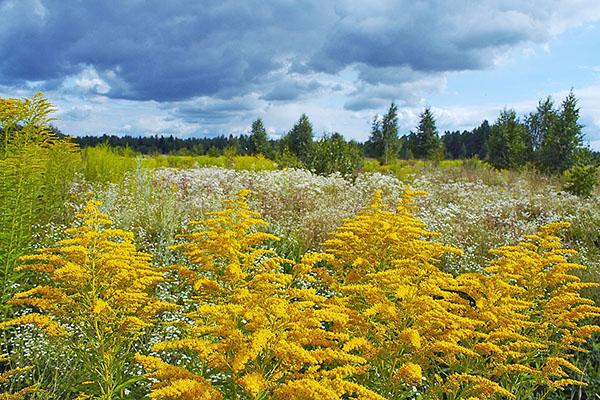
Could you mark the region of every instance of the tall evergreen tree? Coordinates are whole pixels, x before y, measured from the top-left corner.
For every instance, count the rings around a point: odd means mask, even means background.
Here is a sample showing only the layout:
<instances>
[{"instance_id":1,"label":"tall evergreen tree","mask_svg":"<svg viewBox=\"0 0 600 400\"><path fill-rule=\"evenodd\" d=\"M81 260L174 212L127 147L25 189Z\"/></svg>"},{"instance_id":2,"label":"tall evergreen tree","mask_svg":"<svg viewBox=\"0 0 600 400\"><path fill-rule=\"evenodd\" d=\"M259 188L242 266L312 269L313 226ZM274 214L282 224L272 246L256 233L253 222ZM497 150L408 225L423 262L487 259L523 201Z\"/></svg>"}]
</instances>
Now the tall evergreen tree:
<instances>
[{"instance_id":1,"label":"tall evergreen tree","mask_svg":"<svg viewBox=\"0 0 600 400\"><path fill-rule=\"evenodd\" d=\"M397 106L392 102L388 111L383 117L381 124L382 152L380 160L383 164L387 164L395 159L398 151L399 140L398 139L398 127Z\"/></svg>"},{"instance_id":2,"label":"tall evergreen tree","mask_svg":"<svg viewBox=\"0 0 600 400\"><path fill-rule=\"evenodd\" d=\"M514 110L509 110L505 109L501 113L495 124L492 126L489 141L489 161L494 167L504 169L515 168L524 165L528 158L530 151L530 142L527 127L520 122Z\"/></svg>"},{"instance_id":3,"label":"tall evergreen tree","mask_svg":"<svg viewBox=\"0 0 600 400\"><path fill-rule=\"evenodd\" d=\"M286 143L290 150L297 158L303 162L307 160L313 141L313 128L306 114L302 114L298 121L294 126L285 139Z\"/></svg>"},{"instance_id":4,"label":"tall evergreen tree","mask_svg":"<svg viewBox=\"0 0 600 400\"><path fill-rule=\"evenodd\" d=\"M531 113L526 117L525 122L527 126L531 140L531 146L534 154L537 154L546 137L555 135L555 131L558 127L559 117L558 113L555 109L553 100L550 96L543 100L540 100L535 113Z\"/></svg>"},{"instance_id":5,"label":"tall evergreen tree","mask_svg":"<svg viewBox=\"0 0 600 400\"><path fill-rule=\"evenodd\" d=\"M435 122L435 119L431 110L428 106L420 115L420 121L417 130L413 135L411 132L412 138L412 152L416 158L430 158L435 156L441 150L441 142Z\"/></svg>"},{"instance_id":6,"label":"tall evergreen tree","mask_svg":"<svg viewBox=\"0 0 600 400\"><path fill-rule=\"evenodd\" d=\"M365 144L365 154L367 157L380 158L383 153L383 141L381 125L381 121L378 115L375 115L372 121L371 126L371 132L370 136L368 140Z\"/></svg>"},{"instance_id":7,"label":"tall evergreen tree","mask_svg":"<svg viewBox=\"0 0 600 400\"><path fill-rule=\"evenodd\" d=\"M268 156L270 152L270 145L265 127L261 118L257 118L252 124L250 137L251 149L252 154L261 154L265 156Z\"/></svg>"},{"instance_id":8,"label":"tall evergreen tree","mask_svg":"<svg viewBox=\"0 0 600 400\"><path fill-rule=\"evenodd\" d=\"M467 157L472 157L476 156L480 159L486 159L488 154L489 149L487 143L489 139L491 132L491 127L486 119L484 120L479 127L475 128L472 132L472 141L469 146L467 143Z\"/></svg>"},{"instance_id":9,"label":"tall evergreen tree","mask_svg":"<svg viewBox=\"0 0 600 400\"><path fill-rule=\"evenodd\" d=\"M378 159L383 164L387 164L395 159L399 149L398 127L397 106L392 102L388 111L380 120L378 116L374 117L371 126L371 134L369 139L365 145L365 152L367 156L374 157Z\"/></svg>"},{"instance_id":10,"label":"tall evergreen tree","mask_svg":"<svg viewBox=\"0 0 600 400\"><path fill-rule=\"evenodd\" d=\"M577 100L572 90L562 103L557 119L556 128L548 132L541 142L539 153L539 162L542 169L549 172L563 172L575 164L578 150L582 144L582 125L579 124L579 109L577 105Z\"/></svg>"}]
</instances>

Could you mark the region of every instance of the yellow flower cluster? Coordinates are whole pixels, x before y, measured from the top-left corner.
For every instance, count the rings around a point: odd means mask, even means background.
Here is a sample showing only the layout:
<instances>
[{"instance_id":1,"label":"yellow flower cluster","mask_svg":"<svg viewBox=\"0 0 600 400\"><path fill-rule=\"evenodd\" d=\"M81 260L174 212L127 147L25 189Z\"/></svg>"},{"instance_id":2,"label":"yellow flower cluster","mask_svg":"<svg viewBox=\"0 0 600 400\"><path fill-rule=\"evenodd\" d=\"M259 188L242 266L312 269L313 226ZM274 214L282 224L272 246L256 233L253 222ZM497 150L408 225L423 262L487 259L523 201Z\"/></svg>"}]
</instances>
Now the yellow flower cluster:
<instances>
[{"instance_id":1,"label":"yellow flower cluster","mask_svg":"<svg viewBox=\"0 0 600 400\"><path fill-rule=\"evenodd\" d=\"M444 254L461 254L460 250L431 241L435 234L426 230L423 223L413 216L411 203L418 192L406 191L394 211L382 202L380 193L376 194L368 208L343 224L325 244L327 251L334 259L325 275L329 275L330 286L341 294L352 306L353 334L368 338L377 350L377 356L369 363L378 370L370 375L371 383L381 393L392 398L403 398L408 386L421 384L422 378L433 379L434 366L454 363L459 359L476 356L473 350L463 345L465 337L471 337L480 322L465 316L470 306L468 301L457 288L457 282L452 276L440 270L437 265Z\"/></svg>"},{"instance_id":2,"label":"yellow flower cluster","mask_svg":"<svg viewBox=\"0 0 600 400\"><path fill-rule=\"evenodd\" d=\"M544 386L551 390L570 385L580 385L585 383L569 377L568 370L580 377L585 374L568 360L576 351L585 351L581 346L595 333L600 331L600 327L590 324L584 325L585 321L600 316L600 308L595 306L592 300L581 297L581 289L597 287L592 283L584 283L572 272L585 268L581 265L569 262L566 257L575 252L562 248L557 231L568 226L568 223L554 223L540 228L536 235L529 236L516 246L506 246L493 251L498 257L480 274L465 274L458 277L460 288L472 298L475 305L470 312L469 316L482 322L476 331L477 336L471 339L472 347L480 356L471 368L479 374L503 384L511 392L520 393L527 389L522 387L523 376L527 376L539 386Z\"/></svg>"},{"instance_id":3,"label":"yellow flower cluster","mask_svg":"<svg viewBox=\"0 0 600 400\"><path fill-rule=\"evenodd\" d=\"M79 226L65 230L69 238L59 241L58 246L39 250L37 254L22 257L19 269L40 272L49 285L41 285L25 292L17 293L9 303L17 305L27 305L36 311L1 323L0 328L26 324L34 325L50 336L63 336L62 341L78 352L84 352L86 359L94 360L89 367L89 379L97 383L107 399L125 377L122 359L127 353L134 342L148 328L155 324L157 314L166 309L172 309L174 305L159 301L152 295L153 288L159 283L164 281L162 270L152 267L149 255L136 250L131 233L111 228L112 221L104 214L99 211L99 202L90 201L79 216Z\"/></svg>"},{"instance_id":4,"label":"yellow flower cluster","mask_svg":"<svg viewBox=\"0 0 600 400\"><path fill-rule=\"evenodd\" d=\"M342 225L325 244L328 252L334 259L328 268L321 271L329 286L352 305L352 334L367 338L378 352L369 362L371 367L367 380L378 393L390 398L409 396L408 387L415 386L433 398L462 398L471 396L483 399L499 396L510 398L530 398L535 390L544 387L549 391L580 382L569 378L568 370L582 377L583 373L568 360L600 327L582 322L600 316L600 310L593 301L579 296L582 289L596 286L582 281L571 272L585 267L567 261L566 256L575 252L563 248L555 233L568 224L558 223L547 225L518 245L499 248L492 253L499 257L480 273L466 273L455 277L440 270L437 265L443 253L461 254L459 250L429 241L435 234L427 231L411 212L413 197L419 193L407 191L393 213L376 194L369 208Z\"/></svg>"},{"instance_id":5,"label":"yellow flower cluster","mask_svg":"<svg viewBox=\"0 0 600 400\"><path fill-rule=\"evenodd\" d=\"M244 192L225 209L198 223L195 232L183 236L185 242L175 247L186 255L191 264L177 267L181 275L191 280L195 291L192 301L197 307L189 314L180 339L155 344L153 350L173 359L173 352L194 353L197 362L173 365L154 357L137 358L157 381L152 396L160 399L193 398L315 399L408 399L418 391L424 399L458 399L529 398L544 388L548 392L579 382L568 373L583 374L568 358L600 328L579 323L600 313L594 303L580 296L580 290L594 285L581 282L571 271L584 268L565 259L571 252L562 248L555 232L566 224L551 224L518 245L496 249L497 259L480 272L452 276L438 267L445 255L460 255L462 251L432 241L436 234L426 230L423 223L413 216L413 198L421 193L407 191L394 209L383 203L378 192L368 208L339 227L324 244L325 253L308 253L297 263L280 258L262 244L278 238L255 230L266 223L247 206Z\"/></svg>"},{"instance_id":6,"label":"yellow flower cluster","mask_svg":"<svg viewBox=\"0 0 600 400\"><path fill-rule=\"evenodd\" d=\"M349 335L349 310L340 299L327 297L306 286L305 278L310 272L309 265L320 258L310 253L294 268L292 261L280 258L262 245L267 241L279 240L275 236L254 230L266 224L246 203L247 192L242 192L237 200L230 202L225 210L210 214L206 220L197 223L195 232L183 236L185 243L175 246L190 259L189 267L179 266L178 270L192 282L195 292L193 299L198 308L186 315L190 323L182 327L182 339L158 343L152 350L159 352L182 351L193 352L199 361L195 368L189 367L190 375L177 366L162 363L155 358L141 357L137 358L157 381L152 397L165 399L196 398L192 393L206 393L218 390L222 398L238 398L239 393L245 393L249 398L316 399L382 398L364 387L345 379L364 371L366 360L363 352L371 349L366 340L359 340ZM206 381L220 383L212 388L207 386Z\"/></svg>"},{"instance_id":7,"label":"yellow flower cluster","mask_svg":"<svg viewBox=\"0 0 600 400\"><path fill-rule=\"evenodd\" d=\"M543 398L565 386L582 384L583 372L572 358L600 328L589 321L600 316L600 308L580 293L596 285L582 282L575 272L585 267L568 261L573 251L562 248L557 232L568 224L554 222L517 244L493 250L494 259L479 272L451 275L440 268L442 261L449 262L462 251L436 242L435 237L414 215L413 199L420 193L407 190L395 207L385 204L378 192L367 209L343 223L323 245L324 251L307 253L297 262L280 257L271 249L279 237L265 232L266 222L247 205L248 191L243 191L222 210L194 223L192 232L180 236L181 243L172 248L188 260L171 268L193 290L169 328L169 339L154 343L149 354L136 354L135 361L143 366L152 384L150 398L160 400L234 399L371 400L420 398L430 400ZM69 237L56 246L23 258L22 269L42 274L45 284L15 295L10 303L30 307L36 311L0 323L0 329L16 325L34 325L51 337L62 339L76 352L85 352L93 391L79 397L99 396L103 400L125 395L123 389L137 378L131 376L132 348L140 336L159 323L157 315L176 306L157 300L152 291L157 284L165 281L163 269L152 267L149 255L136 251L131 233L111 228L111 220L99 211L97 202L88 203L76 228L67 229Z\"/></svg>"}]
</instances>

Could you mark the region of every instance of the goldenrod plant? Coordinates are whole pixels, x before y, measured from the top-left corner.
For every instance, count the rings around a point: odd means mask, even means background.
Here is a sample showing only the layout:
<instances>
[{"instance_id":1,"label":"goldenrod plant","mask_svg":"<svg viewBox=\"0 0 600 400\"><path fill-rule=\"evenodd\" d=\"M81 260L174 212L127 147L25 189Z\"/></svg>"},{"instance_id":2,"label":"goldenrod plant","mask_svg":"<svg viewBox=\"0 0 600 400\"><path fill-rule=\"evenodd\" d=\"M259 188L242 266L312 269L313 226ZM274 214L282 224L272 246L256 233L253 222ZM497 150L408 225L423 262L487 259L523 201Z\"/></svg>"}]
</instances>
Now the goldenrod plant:
<instances>
[{"instance_id":1,"label":"goldenrod plant","mask_svg":"<svg viewBox=\"0 0 600 400\"><path fill-rule=\"evenodd\" d=\"M360 382L387 398L400 399L404 398L445 399L547 398L552 392L569 385L580 385L583 372L569 360L600 327L585 321L600 316L600 310L591 300L581 297L580 290L596 287L595 283L584 283L570 271L584 269L582 265L568 262L567 257L574 251L564 249L555 233L568 224L557 223L546 226L516 246L506 246L494 251L500 257L481 272L453 276L443 272L436 266L445 252L461 254L459 250L441 245L429 240L436 235L425 230L423 224L413 216L411 203L416 192L407 191L394 213L382 201L377 193L369 208L343 224L325 244L328 252L334 258L320 274L339 295L348 300L353 311L352 333L366 337L375 348L375 356L369 361L370 369Z\"/></svg>"},{"instance_id":2,"label":"goldenrod plant","mask_svg":"<svg viewBox=\"0 0 600 400\"><path fill-rule=\"evenodd\" d=\"M31 325L42 331L54 346L64 345L73 357L73 368L78 368L85 381L71 383L73 391L100 400L124 399L128 385L140 379L128 368L135 353L134 347L142 335L157 322L157 314L165 310L174 308L172 304L159 301L153 296L153 288L164 280L163 271L151 266L150 255L136 251L132 233L111 228L112 221L100 211L98 202L89 201L79 216L76 226L66 230L67 237L55 247L41 249L35 254L21 257L21 264L18 269L39 274L39 285L29 290L15 294L9 303L13 305L27 306L33 312L26 312L0 324L0 329L7 329L21 325Z\"/></svg>"},{"instance_id":3,"label":"goldenrod plant","mask_svg":"<svg viewBox=\"0 0 600 400\"><path fill-rule=\"evenodd\" d=\"M475 305L471 315L482 322L473 341L473 349L480 354L478 361L467 366L475 373L486 376L499 383L517 398L535 398L539 393L541 398L546 398L553 392L571 385L584 385L584 372L571 361L577 352L587 352L583 347L594 334L600 332L600 327L594 324L593 319L600 316L600 308L594 305L594 301L581 296L581 290L597 288L599 284L582 282L574 273L586 268L582 265L568 261L568 257L574 255L576 251L563 248L557 233L560 229L569 227L569 223L553 223L540 228L535 235L530 235L517 245L498 248L491 253L499 256L480 274L465 274L459 277L461 288L471 296Z\"/></svg>"},{"instance_id":4,"label":"goldenrod plant","mask_svg":"<svg viewBox=\"0 0 600 400\"><path fill-rule=\"evenodd\" d=\"M190 259L190 265L178 267L180 274L189 278L194 288L193 302L196 307L186 315L186 323L181 325L181 338L157 343L152 350L163 354L168 363L157 357L138 355L138 360L156 381L150 398L158 399L271 399L384 399L352 380L352 376L365 370L365 353L372 349L365 339L348 335L349 311L343 301L321 295L304 285L314 263L320 260L321 255L309 254L296 266L265 248L266 242L279 240L276 236L256 230L267 223L256 213L251 211L246 202L247 191L243 191L221 211L209 214L207 219L195 223L196 231L182 236L184 243L174 247Z\"/></svg>"},{"instance_id":5,"label":"goldenrod plant","mask_svg":"<svg viewBox=\"0 0 600 400\"><path fill-rule=\"evenodd\" d=\"M371 368L363 381L386 398L411 398L416 390L421 391L437 382L442 366L452 368L457 359L475 356L474 351L465 345L464 339L472 335L479 322L464 316L470 304L456 289L455 279L449 274L443 272L436 266L444 254L461 254L460 250L429 240L437 235L426 230L423 223L413 216L413 198L421 193L407 190L394 210L382 201L380 192L376 193L369 207L340 226L325 243L328 252L334 258L327 273L332 287L351 304L354 333L368 338L376 349L376 355L369 363Z\"/></svg>"},{"instance_id":6,"label":"goldenrod plant","mask_svg":"<svg viewBox=\"0 0 600 400\"><path fill-rule=\"evenodd\" d=\"M43 393L36 386L28 386L20 388L16 390L11 390L12 385L11 381L20 375L28 373L30 368L26 367L20 367L12 368L9 366L10 358L4 355L0 355L0 400L24 400L29 395L36 393Z\"/></svg>"},{"instance_id":7,"label":"goldenrod plant","mask_svg":"<svg viewBox=\"0 0 600 400\"><path fill-rule=\"evenodd\" d=\"M27 281L22 274L15 272L14 267L19 257L31 249L34 234L40 232L44 225L51 221L61 220L70 184L79 165L79 156L78 147L67 138L60 138L54 134L49 125L52 120L51 114L55 111L54 106L39 92L31 98L18 99L8 98L0 98L0 320L10 317L12 310L6 302L18 288L23 286Z\"/></svg>"}]
</instances>

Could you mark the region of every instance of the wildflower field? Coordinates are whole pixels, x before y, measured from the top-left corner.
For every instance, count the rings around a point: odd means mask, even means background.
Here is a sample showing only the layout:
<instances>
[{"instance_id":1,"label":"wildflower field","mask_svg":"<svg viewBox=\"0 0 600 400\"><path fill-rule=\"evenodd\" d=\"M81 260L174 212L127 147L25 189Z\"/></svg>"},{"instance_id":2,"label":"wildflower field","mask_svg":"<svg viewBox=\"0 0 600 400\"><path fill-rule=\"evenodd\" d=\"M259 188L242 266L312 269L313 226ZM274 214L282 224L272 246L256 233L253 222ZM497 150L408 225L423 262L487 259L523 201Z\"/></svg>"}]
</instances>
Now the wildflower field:
<instances>
[{"instance_id":1,"label":"wildflower field","mask_svg":"<svg viewBox=\"0 0 600 400\"><path fill-rule=\"evenodd\" d=\"M0 399L378 399L600 399L600 197L579 198L562 191L560 179L529 171L498 171L478 161L400 163L386 170L368 165L357 176L318 175L304 169L281 169L262 158L223 159L208 167L210 159L148 157L120 154L106 147L79 150L69 139L56 136L46 128L52 107L40 97L27 100L0 99L3 141L0 145Z\"/></svg>"}]
</instances>

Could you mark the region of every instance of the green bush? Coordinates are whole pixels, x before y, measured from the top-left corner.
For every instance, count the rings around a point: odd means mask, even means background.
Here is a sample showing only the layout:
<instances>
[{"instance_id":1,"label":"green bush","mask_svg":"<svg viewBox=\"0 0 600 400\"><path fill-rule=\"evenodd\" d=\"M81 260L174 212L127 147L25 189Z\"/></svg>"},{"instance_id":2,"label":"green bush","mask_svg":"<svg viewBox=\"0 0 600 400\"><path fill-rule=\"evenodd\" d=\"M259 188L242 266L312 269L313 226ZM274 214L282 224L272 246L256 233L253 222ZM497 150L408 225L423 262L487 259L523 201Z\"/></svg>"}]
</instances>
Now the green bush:
<instances>
[{"instance_id":1,"label":"green bush","mask_svg":"<svg viewBox=\"0 0 600 400\"><path fill-rule=\"evenodd\" d=\"M582 197L590 197L598 181L598 168L590 165L576 165L565 171L565 183L564 190L572 194Z\"/></svg>"},{"instance_id":2,"label":"green bush","mask_svg":"<svg viewBox=\"0 0 600 400\"><path fill-rule=\"evenodd\" d=\"M305 163L307 168L319 174L330 174L335 172L339 172L343 175L348 176L353 174L359 170L363 164L363 155L361 149L356 143L350 142L346 142L340 134L335 133L334 135L324 137L312 145Z\"/></svg>"},{"instance_id":3,"label":"green bush","mask_svg":"<svg viewBox=\"0 0 600 400\"><path fill-rule=\"evenodd\" d=\"M289 147L285 146L277 155L275 161L277 165L280 169L291 168L302 168L303 164L298 158L295 154L290 151Z\"/></svg>"}]
</instances>

